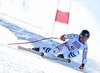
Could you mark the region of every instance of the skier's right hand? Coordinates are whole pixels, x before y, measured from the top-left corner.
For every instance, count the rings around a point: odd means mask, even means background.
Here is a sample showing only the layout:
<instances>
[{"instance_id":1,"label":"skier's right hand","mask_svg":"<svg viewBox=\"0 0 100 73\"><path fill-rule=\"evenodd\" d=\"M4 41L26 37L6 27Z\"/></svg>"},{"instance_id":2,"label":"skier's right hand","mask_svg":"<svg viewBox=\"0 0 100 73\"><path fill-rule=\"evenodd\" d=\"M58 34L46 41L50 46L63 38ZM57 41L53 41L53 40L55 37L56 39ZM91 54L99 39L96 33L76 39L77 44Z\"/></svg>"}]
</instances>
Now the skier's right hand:
<instances>
[{"instance_id":1,"label":"skier's right hand","mask_svg":"<svg viewBox=\"0 0 100 73\"><path fill-rule=\"evenodd\" d=\"M63 34L60 38L60 40L65 41L65 38Z\"/></svg>"},{"instance_id":2,"label":"skier's right hand","mask_svg":"<svg viewBox=\"0 0 100 73\"><path fill-rule=\"evenodd\" d=\"M85 69L84 68L84 64L81 64L79 68L81 70Z\"/></svg>"}]
</instances>

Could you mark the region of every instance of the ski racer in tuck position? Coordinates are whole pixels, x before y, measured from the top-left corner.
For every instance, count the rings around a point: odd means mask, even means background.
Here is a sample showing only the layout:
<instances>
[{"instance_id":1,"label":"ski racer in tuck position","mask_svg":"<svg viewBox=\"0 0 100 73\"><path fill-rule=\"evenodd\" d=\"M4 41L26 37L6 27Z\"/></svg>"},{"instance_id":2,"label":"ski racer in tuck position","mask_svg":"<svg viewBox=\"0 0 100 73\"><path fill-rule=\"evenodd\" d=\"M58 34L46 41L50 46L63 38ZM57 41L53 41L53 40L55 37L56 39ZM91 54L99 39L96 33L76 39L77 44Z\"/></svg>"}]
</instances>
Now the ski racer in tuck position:
<instances>
[{"instance_id":1,"label":"ski racer in tuck position","mask_svg":"<svg viewBox=\"0 0 100 73\"><path fill-rule=\"evenodd\" d=\"M87 60L87 53L88 49L87 40L88 40L90 36L90 32L87 30L82 30L82 31L79 35L77 34L65 34L60 37L60 41L61 40L66 42L63 43L61 44L54 47L55 48L45 47L38 47L32 48L33 50L46 53L46 54L50 54L60 58L71 59L79 55L79 50L82 50L83 51L82 56L82 62L79 68L79 69L83 70ZM65 41L66 39L70 39L67 41Z\"/></svg>"}]
</instances>

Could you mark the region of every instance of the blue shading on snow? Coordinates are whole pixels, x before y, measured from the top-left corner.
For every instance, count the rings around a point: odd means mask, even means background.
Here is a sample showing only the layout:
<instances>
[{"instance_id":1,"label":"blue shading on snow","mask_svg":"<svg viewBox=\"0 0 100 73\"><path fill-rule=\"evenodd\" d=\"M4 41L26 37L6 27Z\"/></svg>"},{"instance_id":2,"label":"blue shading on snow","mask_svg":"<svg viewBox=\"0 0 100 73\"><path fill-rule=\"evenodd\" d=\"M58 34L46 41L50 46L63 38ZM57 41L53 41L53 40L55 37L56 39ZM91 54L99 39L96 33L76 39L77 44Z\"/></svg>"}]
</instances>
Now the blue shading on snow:
<instances>
[{"instance_id":1,"label":"blue shading on snow","mask_svg":"<svg viewBox=\"0 0 100 73\"><path fill-rule=\"evenodd\" d=\"M13 24L14 23L8 22L1 19L0 19L0 25L4 26L5 28L9 29L9 31L11 31L20 40L34 41L34 40L39 40L40 39L46 38L40 35L34 33L27 30L18 26L17 24ZM41 42L31 43L32 45L34 45L34 46L41 46L42 43L42 46L45 46L46 45L46 46L50 46L52 44L53 46L55 46L55 44L60 44L58 42L54 42L52 41L52 42L50 42L51 40L49 39L50 40L40 41ZM50 45L47 44L47 41L48 41L48 42ZM39 43L39 44L38 43ZM37 44L38 44L38 45Z\"/></svg>"},{"instance_id":2,"label":"blue shading on snow","mask_svg":"<svg viewBox=\"0 0 100 73\"><path fill-rule=\"evenodd\" d=\"M40 36L38 37L43 38L42 36L35 34L24 29L20 27L15 24L10 23L2 20L0 20L0 25L4 26L5 27L11 31L11 33L12 31L14 35L15 33L15 36L19 39L31 41L34 40L35 35L36 36ZM36 37L35 39L37 39ZM27 39L27 37L28 37L28 38Z\"/></svg>"}]
</instances>

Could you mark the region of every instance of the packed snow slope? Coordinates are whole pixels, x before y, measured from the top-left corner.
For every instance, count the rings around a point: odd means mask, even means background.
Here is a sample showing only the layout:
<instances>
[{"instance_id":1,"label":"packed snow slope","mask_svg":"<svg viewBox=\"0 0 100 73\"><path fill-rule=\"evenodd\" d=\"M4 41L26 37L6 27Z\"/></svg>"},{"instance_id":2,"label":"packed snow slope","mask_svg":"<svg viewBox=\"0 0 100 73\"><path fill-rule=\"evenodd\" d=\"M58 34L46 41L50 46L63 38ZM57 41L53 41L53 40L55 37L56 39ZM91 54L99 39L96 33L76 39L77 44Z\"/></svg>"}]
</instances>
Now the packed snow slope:
<instances>
[{"instance_id":1,"label":"packed snow slope","mask_svg":"<svg viewBox=\"0 0 100 73\"><path fill-rule=\"evenodd\" d=\"M76 58L74 58L70 64L68 63L57 61L44 59L34 54L17 49L17 46L19 45L8 45L6 44L19 42L32 41L42 39L46 37L47 38L52 36L52 32L54 24L55 17L57 8L58 0L0 0L0 45L0 73L100 73L100 69L99 71L100 65L100 61L99 63L100 57L99 48L100 48L99 44L100 42L99 23L99 0L92 1L90 0L87 1L87 0L82 1L78 0L72 1L71 5L69 22L69 26L66 25L62 23L56 22L55 23L55 27L53 35L54 36L58 38L62 35L65 34L71 33L75 33L79 34L81 30L86 29L87 29L90 31L91 35L88 41L89 49L88 54L88 58L87 63L84 70L82 71L78 69L81 63L81 54ZM21 44L21 46L28 47L41 46L39 47L46 46L53 47L60 43L64 43L59 40L60 39L54 40L53 38L52 42L50 39L46 40L45 40L34 43L28 44ZM61 9L66 9L66 6L61 6ZM62 5L66 4L66 2L62 2ZM59 0L62 1L68 1L66 0ZM68 27L68 32L67 30Z\"/></svg>"},{"instance_id":2,"label":"packed snow slope","mask_svg":"<svg viewBox=\"0 0 100 73\"><path fill-rule=\"evenodd\" d=\"M0 31L1 29L0 33L3 34L0 37L0 49L1 47L0 52L0 72L3 73L56 73L54 72L61 73L67 73L67 72L71 73L75 72L73 73L82 73L80 72L87 73L98 73L100 72L99 67L100 69L100 65L99 62L94 59L95 58L89 58L88 56L88 61L86 65L85 70L82 71L78 69L78 68L81 63L81 58L80 58L81 56L76 57L78 58L73 59L71 63L70 64L63 62L56 61L44 59L39 56L36 55L31 53L16 49L18 45L11 45L13 46L6 45L13 42L19 42L30 41L40 39L45 37L38 35L37 34L30 31L26 29L25 30L23 26L22 28L19 24L16 23L16 24L6 20L0 19ZM46 40L38 42L37 43L21 45L22 46L26 47L43 46L51 46L51 47L55 45L55 43L58 44L57 42L49 40Z\"/></svg>"}]
</instances>

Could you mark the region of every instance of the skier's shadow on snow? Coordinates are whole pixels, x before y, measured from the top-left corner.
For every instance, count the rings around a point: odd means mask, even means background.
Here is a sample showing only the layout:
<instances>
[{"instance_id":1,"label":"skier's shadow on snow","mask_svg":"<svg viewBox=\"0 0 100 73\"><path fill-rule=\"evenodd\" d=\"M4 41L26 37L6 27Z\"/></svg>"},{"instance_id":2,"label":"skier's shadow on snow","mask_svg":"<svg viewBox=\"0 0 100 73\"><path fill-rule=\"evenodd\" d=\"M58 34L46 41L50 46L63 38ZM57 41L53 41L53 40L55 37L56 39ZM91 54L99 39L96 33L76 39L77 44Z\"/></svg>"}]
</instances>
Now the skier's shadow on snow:
<instances>
[{"instance_id":1,"label":"skier's shadow on snow","mask_svg":"<svg viewBox=\"0 0 100 73\"><path fill-rule=\"evenodd\" d=\"M40 38L43 38L43 37L39 35L32 32L28 31L22 27L21 27L14 23L8 22L4 20L0 19L0 25L6 28L14 34L18 39L30 41L36 40ZM37 38L38 36L39 38Z\"/></svg>"}]
</instances>

